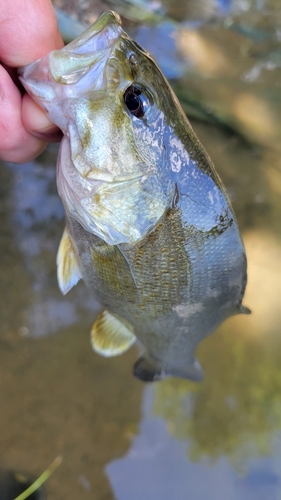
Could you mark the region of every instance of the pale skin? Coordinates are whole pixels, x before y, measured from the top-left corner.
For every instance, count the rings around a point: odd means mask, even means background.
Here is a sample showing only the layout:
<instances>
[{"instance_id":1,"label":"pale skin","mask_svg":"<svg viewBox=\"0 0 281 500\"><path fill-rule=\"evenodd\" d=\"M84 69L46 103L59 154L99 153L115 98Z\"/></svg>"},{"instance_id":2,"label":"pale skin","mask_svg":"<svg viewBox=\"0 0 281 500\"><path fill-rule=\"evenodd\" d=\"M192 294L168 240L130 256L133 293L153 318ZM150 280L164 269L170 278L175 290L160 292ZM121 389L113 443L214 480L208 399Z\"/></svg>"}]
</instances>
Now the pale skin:
<instances>
[{"instance_id":1,"label":"pale skin","mask_svg":"<svg viewBox=\"0 0 281 500\"><path fill-rule=\"evenodd\" d=\"M60 140L61 134L59 129L49 121L46 115L26 93L22 94L18 87L16 68L26 65L47 54L52 50L59 49L64 45L58 29L55 13L50 0L0 0L0 159L16 163L25 163L34 159L43 152L48 142L55 142Z\"/></svg>"}]
</instances>

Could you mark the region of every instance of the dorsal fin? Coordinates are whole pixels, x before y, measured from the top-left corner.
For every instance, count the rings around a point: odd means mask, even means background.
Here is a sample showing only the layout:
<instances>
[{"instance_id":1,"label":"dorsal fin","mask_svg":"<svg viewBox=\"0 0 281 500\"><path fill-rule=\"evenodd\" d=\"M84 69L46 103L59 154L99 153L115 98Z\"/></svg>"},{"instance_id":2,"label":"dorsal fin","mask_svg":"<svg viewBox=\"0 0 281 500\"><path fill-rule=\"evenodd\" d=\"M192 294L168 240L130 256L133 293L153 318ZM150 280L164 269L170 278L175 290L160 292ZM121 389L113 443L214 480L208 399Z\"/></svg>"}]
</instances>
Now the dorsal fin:
<instances>
[{"instance_id":1,"label":"dorsal fin","mask_svg":"<svg viewBox=\"0 0 281 500\"><path fill-rule=\"evenodd\" d=\"M133 332L133 328L127 321L112 314L105 310L98 316L91 330L91 343L94 351L106 357L109 357L121 354L130 348L131 345L135 342L136 338Z\"/></svg>"},{"instance_id":2,"label":"dorsal fin","mask_svg":"<svg viewBox=\"0 0 281 500\"><path fill-rule=\"evenodd\" d=\"M61 291L64 295L73 287L77 284L81 277L80 271L79 270L78 263L74 247L72 241L68 232L67 228L65 228L61 239L57 255L57 274L58 284Z\"/></svg>"}]
</instances>

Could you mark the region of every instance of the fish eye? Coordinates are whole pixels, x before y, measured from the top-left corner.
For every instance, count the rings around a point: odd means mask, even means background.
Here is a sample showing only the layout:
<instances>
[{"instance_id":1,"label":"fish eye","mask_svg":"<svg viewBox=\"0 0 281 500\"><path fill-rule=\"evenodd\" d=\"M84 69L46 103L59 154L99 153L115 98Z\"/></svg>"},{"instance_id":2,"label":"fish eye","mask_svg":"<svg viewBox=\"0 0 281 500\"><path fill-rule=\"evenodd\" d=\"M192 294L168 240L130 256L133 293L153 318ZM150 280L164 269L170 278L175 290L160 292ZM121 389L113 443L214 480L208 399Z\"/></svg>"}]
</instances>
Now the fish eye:
<instances>
[{"instance_id":1,"label":"fish eye","mask_svg":"<svg viewBox=\"0 0 281 500\"><path fill-rule=\"evenodd\" d=\"M150 102L148 98L142 90L136 86L131 86L126 89L124 96L124 101L127 108L131 114L140 119L143 118L150 104Z\"/></svg>"}]
</instances>

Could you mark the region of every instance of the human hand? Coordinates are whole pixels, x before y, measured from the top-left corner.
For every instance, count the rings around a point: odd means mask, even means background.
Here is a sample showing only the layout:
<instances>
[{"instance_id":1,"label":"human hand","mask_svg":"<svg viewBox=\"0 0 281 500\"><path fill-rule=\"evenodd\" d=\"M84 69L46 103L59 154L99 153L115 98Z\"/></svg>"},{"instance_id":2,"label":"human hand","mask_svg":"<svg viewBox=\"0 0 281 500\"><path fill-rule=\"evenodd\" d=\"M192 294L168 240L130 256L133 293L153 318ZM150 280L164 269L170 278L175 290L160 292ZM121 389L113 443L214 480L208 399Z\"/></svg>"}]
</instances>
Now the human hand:
<instances>
[{"instance_id":1,"label":"human hand","mask_svg":"<svg viewBox=\"0 0 281 500\"><path fill-rule=\"evenodd\" d=\"M60 49L64 45L58 29L55 13L50 0L0 0L0 131L0 159L17 163L25 163L37 157L45 148L48 142L56 142L60 140L61 132L47 117L44 111L25 93L21 94L16 68L30 63L56 49Z\"/></svg>"}]
</instances>

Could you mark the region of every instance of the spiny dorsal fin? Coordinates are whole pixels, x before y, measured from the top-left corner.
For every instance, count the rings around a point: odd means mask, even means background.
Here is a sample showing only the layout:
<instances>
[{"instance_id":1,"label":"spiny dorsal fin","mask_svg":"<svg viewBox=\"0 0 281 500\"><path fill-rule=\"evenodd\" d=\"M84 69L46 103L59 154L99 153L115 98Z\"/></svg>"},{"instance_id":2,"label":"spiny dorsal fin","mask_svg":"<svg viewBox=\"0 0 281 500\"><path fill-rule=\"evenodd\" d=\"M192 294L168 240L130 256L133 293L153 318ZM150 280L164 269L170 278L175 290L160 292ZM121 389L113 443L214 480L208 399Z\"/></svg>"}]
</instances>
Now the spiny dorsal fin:
<instances>
[{"instance_id":1,"label":"spiny dorsal fin","mask_svg":"<svg viewBox=\"0 0 281 500\"><path fill-rule=\"evenodd\" d=\"M76 255L71 238L70 237L67 228L65 228L61 239L57 255L57 274L58 284L61 291L64 295L73 287L77 284L81 277L79 269Z\"/></svg>"},{"instance_id":2,"label":"spiny dorsal fin","mask_svg":"<svg viewBox=\"0 0 281 500\"><path fill-rule=\"evenodd\" d=\"M98 316L91 330L91 343L94 351L106 357L109 357L121 354L130 348L131 345L135 342L136 338L133 332L133 327L128 322L123 319L119 318L105 310Z\"/></svg>"}]
</instances>

